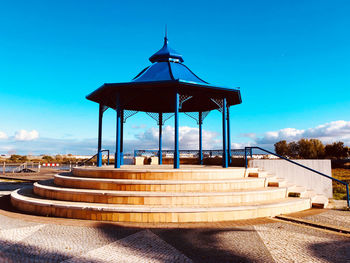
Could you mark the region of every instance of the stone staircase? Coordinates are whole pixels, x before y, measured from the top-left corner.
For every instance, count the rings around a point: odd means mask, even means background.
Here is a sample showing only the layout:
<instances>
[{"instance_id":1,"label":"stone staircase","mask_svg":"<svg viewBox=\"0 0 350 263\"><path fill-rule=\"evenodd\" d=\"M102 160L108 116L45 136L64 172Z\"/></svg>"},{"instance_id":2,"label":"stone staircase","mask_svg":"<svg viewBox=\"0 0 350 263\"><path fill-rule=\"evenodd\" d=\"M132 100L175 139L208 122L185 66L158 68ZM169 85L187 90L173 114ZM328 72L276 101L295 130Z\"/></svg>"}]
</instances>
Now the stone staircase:
<instances>
[{"instance_id":1,"label":"stone staircase","mask_svg":"<svg viewBox=\"0 0 350 263\"><path fill-rule=\"evenodd\" d=\"M254 168L213 168L193 167L176 170L164 168L154 167L148 169L144 167L137 168L131 166L123 169L101 168L74 168L72 173L61 174L55 175L54 179L35 183L32 188L25 188L15 191L11 195L11 202L17 209L38 215L107 221L132 222L206 222L234 220L271 216L304 210L309 208L313 205L320 207L327 205L328 199L317 195L313 191L296 186L290 185L284 180L268 173Z\"/></svg>"}]
</instances>

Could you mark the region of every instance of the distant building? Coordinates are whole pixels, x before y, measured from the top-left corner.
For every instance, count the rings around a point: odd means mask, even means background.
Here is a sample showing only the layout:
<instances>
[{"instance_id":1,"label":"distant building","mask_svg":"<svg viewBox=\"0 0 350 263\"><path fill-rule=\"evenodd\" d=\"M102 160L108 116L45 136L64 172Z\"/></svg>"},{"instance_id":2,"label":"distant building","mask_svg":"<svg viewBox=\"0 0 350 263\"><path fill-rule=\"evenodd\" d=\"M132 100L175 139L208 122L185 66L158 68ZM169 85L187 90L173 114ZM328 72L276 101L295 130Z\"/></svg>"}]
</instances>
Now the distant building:
<instances>
[{"instance_id":1,"label":"distant building","mask_svg":"<svg viewBox=\"0 0 350 263\"><path fill-rule=\"evenodd\" d=\"M9 159L11 156L12 155L2 154L0 155L0 159Z\"/></svg>"}]
</instances>

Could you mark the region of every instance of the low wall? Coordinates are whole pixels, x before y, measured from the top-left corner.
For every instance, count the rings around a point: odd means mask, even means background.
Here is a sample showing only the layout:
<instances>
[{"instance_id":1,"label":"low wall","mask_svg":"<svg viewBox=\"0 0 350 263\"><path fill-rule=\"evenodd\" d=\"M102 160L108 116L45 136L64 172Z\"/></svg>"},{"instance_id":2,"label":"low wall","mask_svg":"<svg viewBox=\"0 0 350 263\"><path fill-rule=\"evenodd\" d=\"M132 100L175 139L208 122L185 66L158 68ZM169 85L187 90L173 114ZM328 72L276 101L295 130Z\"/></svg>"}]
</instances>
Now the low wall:
<instances>
[{"instance_id":1,"label":"low wall","mask_svg":"<svg viewBox=\"0 0 350 263\"><path fill-rule=\"evenodd\" d=\"M322 194L329 198L333 198L332 189L332 180L322 176L303 168L288 162L284 160L270 160L261 159L257 160L249 160L249 167L261 168L276 175L281 178L285 178L288 182L314 190L318 194ZM292 160L294 161L308 167L327 175L332 177L331 170L331 160Z\"/></svg>"}]
</instances>

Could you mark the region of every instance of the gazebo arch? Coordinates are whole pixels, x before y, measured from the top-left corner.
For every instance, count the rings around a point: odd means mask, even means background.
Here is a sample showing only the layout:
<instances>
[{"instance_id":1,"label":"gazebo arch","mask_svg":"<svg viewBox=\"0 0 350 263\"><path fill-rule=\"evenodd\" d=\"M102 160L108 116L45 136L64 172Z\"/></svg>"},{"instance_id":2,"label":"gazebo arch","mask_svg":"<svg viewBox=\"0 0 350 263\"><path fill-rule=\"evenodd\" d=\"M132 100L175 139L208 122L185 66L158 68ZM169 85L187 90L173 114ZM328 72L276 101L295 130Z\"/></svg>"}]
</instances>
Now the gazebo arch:
<instances>
[{"instance_id":1,"label":"gazebo arch","mask_svg":"<svg viewBox=\"0 0 350 263\"><path fill-rule=\"evenodd\" d=\"M194 74L187 66L183 64L184 60L178 52L169 47L167 36L165 36L163 47L148 59L153 63L140 72L131 82L119 83L106 83L86 97L89 100L99 103L98 151L97 160L97 166L102 166L102 125L103 113L108 108L116 109L116 141L115 168L120 168L123 161L123 124L127 118L133 115L139 111L143 111L149 114L153 118L157 120L159 127L159 164L162 164L162 126L164 123L164 115L174 114L174 124L175 129L174 136L174 169L180 168L179 143L179 112L183 112L196 120L199 126L199 151L200 161L201 165L203 161L202 152L202 123L208 112L217 109L222 113L223 159L223 167L228 167L228 156L230 156L230 130L229 107L238 104L242 102L239 88L227 88L211 85Z\"/></svg>"}]
</instances>

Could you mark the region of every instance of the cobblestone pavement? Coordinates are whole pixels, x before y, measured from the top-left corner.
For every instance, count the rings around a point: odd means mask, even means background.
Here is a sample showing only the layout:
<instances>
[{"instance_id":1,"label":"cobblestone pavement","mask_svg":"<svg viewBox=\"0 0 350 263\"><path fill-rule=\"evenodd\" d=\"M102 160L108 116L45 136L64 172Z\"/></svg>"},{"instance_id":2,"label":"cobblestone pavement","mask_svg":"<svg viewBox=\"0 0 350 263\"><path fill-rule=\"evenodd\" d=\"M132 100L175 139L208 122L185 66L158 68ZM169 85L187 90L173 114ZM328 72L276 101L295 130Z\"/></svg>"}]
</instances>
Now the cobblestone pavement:
<instances>
[{"instance_id":1,"label":"cobblestone pavement","mask_svg":"<svg viewBox=\"0 0 350 263\"><path fill-rule=\"evenodd\" d=\"M258 224L228 223L218 223L195 229L191 223L181 228L171 228L152 226L152 228L142 227L136 227L131 224L113 224L97 222L86 224L84 220L72 220L58 219L50 221L44 220L40 221L40 217L35 217L36 220L28 220L28 216L21 218L20 214L16 217L2 214L0 216L0 262L63 262L67 263L80 262L219 262L343 262L350 262L350 237L344 236L293 224L268 220L257 220ZM74 222L71 225L61 222Z\"/></svg>"},{"instance_id":2,"label":"cobblestone pavement","mask_svg":"<svg viewBox=\"0 0 350 263\"><path fill-rule=\"evenodd\" d=\"M267 219L258 219L206 224L154 224L150 225L142 224L131 224L103 223L90 221L42 217L27 215L13 211L9 208L7 192L24 185L5 182L0 182L0 195L5 194L0 201L0 262L56 262L75 263L90 262L94 263L105 262L268 262L332 262L350 263L350 237L299 225ZM295 213L293 216L310 220L350 228L350 211L322 210L322 212L315 210Z\"/></svg>"},{"instance_id":3,"label":"cobblestone pavement","mask_svg":"<svg viewBox=\"0 0 350 263\"><path fill-rule=\"evenodd\" d=\"M323 212L324 213L308 216L302 218L318 223L322 223L331 225L338 226L345 228L350 229L350 211L332 210L328 210L328 209Z\"/></svg>"}]
</instances>

